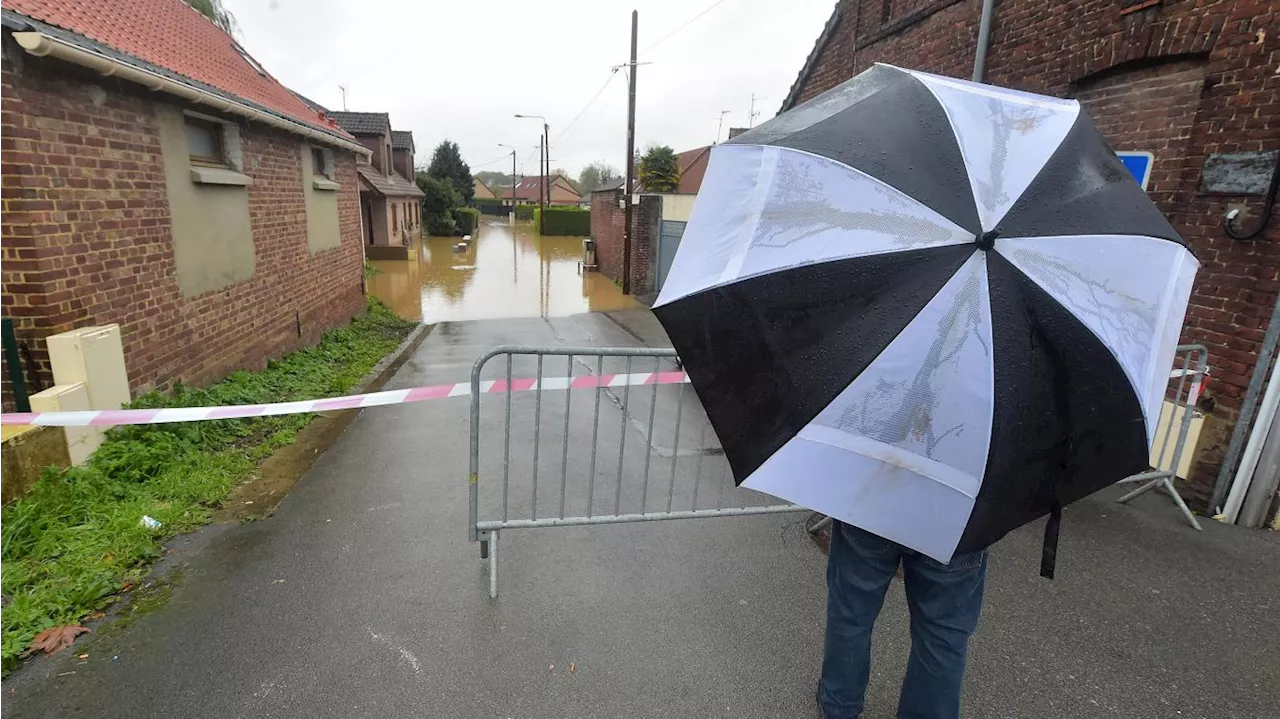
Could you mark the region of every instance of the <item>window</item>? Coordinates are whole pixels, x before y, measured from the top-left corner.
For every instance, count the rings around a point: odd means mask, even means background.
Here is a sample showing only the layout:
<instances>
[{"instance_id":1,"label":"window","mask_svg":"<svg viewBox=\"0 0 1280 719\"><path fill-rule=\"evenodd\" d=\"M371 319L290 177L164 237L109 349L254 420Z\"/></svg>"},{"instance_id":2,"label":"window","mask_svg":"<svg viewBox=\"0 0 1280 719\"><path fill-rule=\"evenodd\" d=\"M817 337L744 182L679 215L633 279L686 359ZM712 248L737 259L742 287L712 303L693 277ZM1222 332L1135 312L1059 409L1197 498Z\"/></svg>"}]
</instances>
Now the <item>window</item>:
<instances>
[{"instance_id":1,"label":"window","mask_svg":"<svg viewBox=\"0 0 1280 719\"><path fill-rule=\"evenodd\" d=\"M314 175L327 177L329 174L324 150L317 147L312 147L311 151L313 167L312 171Z\"/></svg>"},{"instance_id":2,"label":"window","mask_svg":"<svg viewBox=\"0 0 1280 719\"><path fill-rule=\"evenodd\" d=\"M233 42L233 46L237 53L260 75L264 77L268 77L267 73L257 61L253 58L237 43Z\"/></svg>"},{"instance_id":3,"label":"window","mask_svg":"<svg viewBox=\"0 0 1280 719\"><path fill-rule=\"evenodd\" d=\"M185 120L185 132L189 156L192 163L211 165L226 165L222 142L223 132L222 124L187 116Z\"/></svg>"},{"instance_id":4,"label":"window","mask_svg":"<svg viewBox=\"0 0 1280 719\"><path fill-rule=\"evenodd\" d=\"M398 213L397 215L398 206L393 204L391 210L392 208L392 224L393 232L399 232L398 219Z\"/></svg>"}]
</instances>

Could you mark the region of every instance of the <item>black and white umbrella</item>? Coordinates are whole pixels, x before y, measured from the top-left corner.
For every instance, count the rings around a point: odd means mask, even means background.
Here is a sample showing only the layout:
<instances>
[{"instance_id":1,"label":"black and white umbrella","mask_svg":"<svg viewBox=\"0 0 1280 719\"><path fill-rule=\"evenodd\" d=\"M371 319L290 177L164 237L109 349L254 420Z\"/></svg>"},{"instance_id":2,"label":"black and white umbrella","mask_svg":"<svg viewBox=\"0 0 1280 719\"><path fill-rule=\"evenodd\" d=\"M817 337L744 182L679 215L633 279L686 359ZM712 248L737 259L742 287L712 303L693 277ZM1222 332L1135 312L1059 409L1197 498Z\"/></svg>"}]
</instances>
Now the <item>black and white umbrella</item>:
<instances>
[{"instance_id":1,"label":"black and white umbrella","mask_svg":"<svg viewBox=\"0 0 1280 719\"><path fill-rule=\"evenodd\" d=\"M833 516L945 562L955 554L981 548L1033 519L1050 514L1045 569L1050 576L1060 507L1145 468L1197 263L1076 103L880 65L712 150L706 174L676 257L654 308L683 361L739 483Z\"/></svg>"}]
</instances>

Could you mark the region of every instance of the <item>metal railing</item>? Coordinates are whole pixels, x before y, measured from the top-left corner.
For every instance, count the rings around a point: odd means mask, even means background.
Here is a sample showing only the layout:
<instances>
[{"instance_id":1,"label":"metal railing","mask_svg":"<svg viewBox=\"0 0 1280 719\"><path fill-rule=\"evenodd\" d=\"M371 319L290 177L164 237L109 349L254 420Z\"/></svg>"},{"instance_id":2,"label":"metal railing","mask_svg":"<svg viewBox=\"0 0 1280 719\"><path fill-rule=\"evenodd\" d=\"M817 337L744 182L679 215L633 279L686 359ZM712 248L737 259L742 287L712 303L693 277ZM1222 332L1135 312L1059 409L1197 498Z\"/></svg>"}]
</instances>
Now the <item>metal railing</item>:
<instances>
[{"instance_id":1,"label":"metal railing","mask_svg":"<svg viewBox=\"0 0 1280 719\"><path fill-rule=\"evenodd\" d=\"M501 530L559 527L793 512L803 508L736 486L718 442L671 349L504 346L488 351L474 363L471 384L469 510L470 540L480 542L481 557L488 559L490 597L497 597L498 541Z\"/></svg>"},{"instance_id":2,"label":"metal railing","mask_svg":"<svg viewBox=\"0 0 1280 719\"><path fill-rule=\"evenodd\" d=\"M1160 488L1165 490L1189 524L1198 531L1202 527L1178 493L1173 480L1178 476L1194 419L1204 419L1195 409L1208 372L1208 350L1203 344L1178 345L1172 369L1169 374L1169 390L1160 412L1151 455L1152 470L1120 480L1120 484L1140 482L1144 484L1119 498L1118 502L1125 503L1153 489ZM1168 420L1164 419L1167 408Z\"/></svg>"}]
</instances>

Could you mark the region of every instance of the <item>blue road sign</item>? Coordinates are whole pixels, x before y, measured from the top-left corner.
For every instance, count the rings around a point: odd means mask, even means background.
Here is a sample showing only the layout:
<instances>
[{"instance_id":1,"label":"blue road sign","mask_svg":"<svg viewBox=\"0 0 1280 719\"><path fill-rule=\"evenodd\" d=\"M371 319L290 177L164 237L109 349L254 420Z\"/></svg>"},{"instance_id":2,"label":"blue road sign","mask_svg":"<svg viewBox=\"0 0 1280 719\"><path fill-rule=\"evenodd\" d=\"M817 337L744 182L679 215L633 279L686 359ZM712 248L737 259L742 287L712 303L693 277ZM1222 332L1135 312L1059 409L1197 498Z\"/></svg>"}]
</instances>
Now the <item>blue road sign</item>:
<instances>
[{"instance_id":1,"label":"blue road sign","mask_svg":"<svg viewBox=\"0 0 1280 719\"><path fill-rule=\"evenodd\" d=\"M1143 190L1147 189L1153 162L1153 155L1149 152L1116 152L1118 157L1130 172Z\"/></svg>"}]
</instances>

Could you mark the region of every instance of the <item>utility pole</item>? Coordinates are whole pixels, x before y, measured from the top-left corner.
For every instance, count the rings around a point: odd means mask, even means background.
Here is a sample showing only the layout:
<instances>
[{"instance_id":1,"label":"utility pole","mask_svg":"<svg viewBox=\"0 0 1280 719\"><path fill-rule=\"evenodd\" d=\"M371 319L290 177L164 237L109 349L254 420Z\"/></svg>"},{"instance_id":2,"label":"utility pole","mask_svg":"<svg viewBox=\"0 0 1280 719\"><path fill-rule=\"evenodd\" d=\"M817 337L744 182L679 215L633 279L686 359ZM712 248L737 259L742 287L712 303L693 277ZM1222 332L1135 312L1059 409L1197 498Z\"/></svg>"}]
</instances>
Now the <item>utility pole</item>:
<instances>
[{"instance_id":1,"label":"utility pole","mask_svg":"<svg viewBox=\"0 0 1280 719\"><path fill-rule=\"evenodd\" d=\"M544 159L546 152L546 148L542 137L538 139L539 145L539 166L538 170L541 181L539 188L539 205L540 209L545 209L543 186L546 180Z\"/></svg>"},{"instance_id":2,"label":"utility pole","mask_svg":"<svg viewBox=\"0 0 1280 719\"><path fill-rule=\"evenodd\" d=\"M627 167L624 188L624 228L622 292L627 295L631 294L632 220L633 216L632 195L634 180L635 122L638 24L638 11L632 10L631 37L629 71L629 92L626 158Z\"/></svg>"},{"instance_id":3,"label":"utility pole","mask_svg":"<svg viewBox=\"0 0 1280 719\"><path fill-rule=\"evenodd\" d=\"M541 119L544 129L542 135L539 139L539 173L543 186L547 186L547 175L550 169L549 158L549 126L544 116L521 114L515 114L514 118L527 119ZM550 194L549 189L539 188L539 206L545 210L545 204L550 203Z\"/></svg>"},{"instance_id":4,"label":"utility pole","mask_svg":"<svg viewBox=\"0 0 1280 719\"><path fill-rule=\"evenodd\" d=\"M511 185L510 191L511 203L511 208L509 214L509 223L514 225L515 219L516 197L516 148L513 146L499 143L499 147L505 147L511 149L512 162Z\"/></svg>"}]
</instances>

